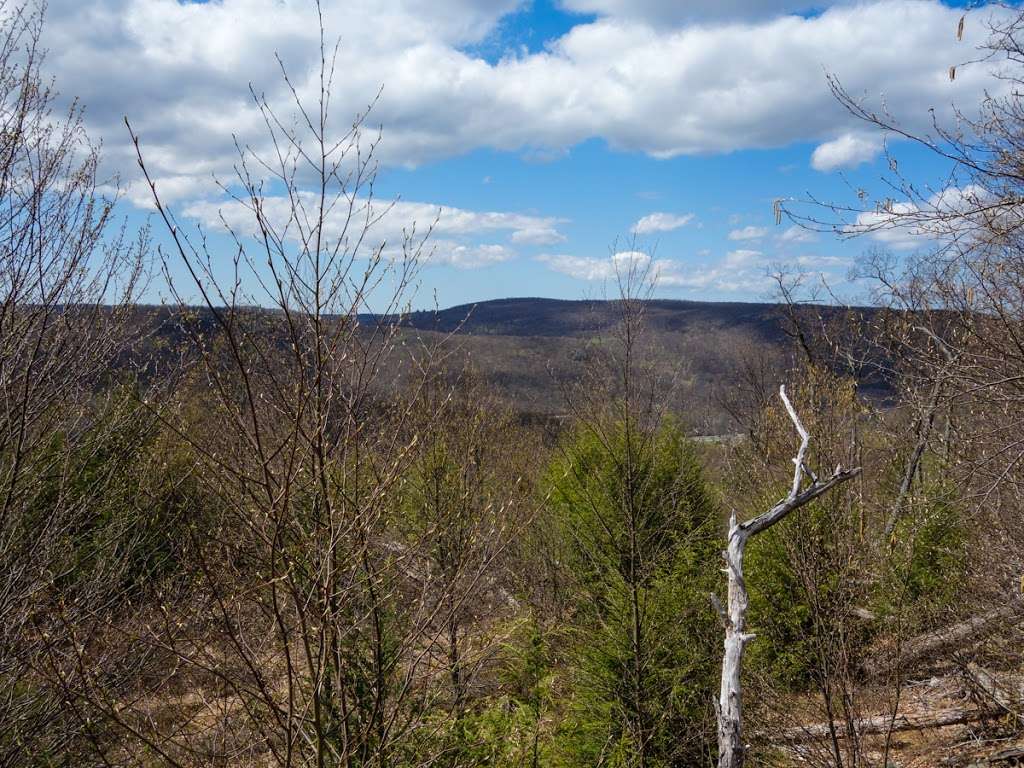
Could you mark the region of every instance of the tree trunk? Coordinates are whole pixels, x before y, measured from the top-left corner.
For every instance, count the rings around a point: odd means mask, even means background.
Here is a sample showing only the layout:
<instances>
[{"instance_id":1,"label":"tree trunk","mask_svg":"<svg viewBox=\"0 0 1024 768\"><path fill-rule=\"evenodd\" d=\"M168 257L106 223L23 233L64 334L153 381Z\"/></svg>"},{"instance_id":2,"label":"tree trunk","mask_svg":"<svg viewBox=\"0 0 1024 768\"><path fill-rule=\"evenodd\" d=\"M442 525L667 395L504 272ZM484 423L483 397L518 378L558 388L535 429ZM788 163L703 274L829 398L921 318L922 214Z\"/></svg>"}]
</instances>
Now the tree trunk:
<instances>
[{"instance_id":1,"label":"tree trunk","mask_svg":"<svg viewBox=\"0 0 1024 768\"><path fill-rule=\"evenodd\" d=\"M788 495L761 515L742 524L738 522L735 511L731 514L727 547L724 553L728 583L728 611L719 610L725 625L724 652L720 693L717 709L718 728L719 768L744 768L746 748L742 735L742 697L741 680L742 658L745 645L755 637L745 632L746 617L749 601L743 575L743 557L746 544L749 538L770 528L792 512L859 474L861 468L845 471L838 465L830 477L822 481L804 466L810 437L789 401L783 385L778 392L802 442L794 459L794 476ZM811 483L805 487L805 475L810 475Z\"/></svg>"},{"instance_id":2,"label":"tree trunk","mask_svg":"<svg viewBox=\"0 0 1024 768\"><path fill-rule=\"evenodd\" d=\"M748 536L746 531L738 524L735 512L730 517L728 544L725 554L728 583L728 612L725 618L725 629L724 652L718 713L719 768L742 768L746 746L742 736L742 699L741 680L742 658L745 645L754 636L745 633L745 622L749 601L743 577L743 556Z\"/></svg>"}]
</instances>

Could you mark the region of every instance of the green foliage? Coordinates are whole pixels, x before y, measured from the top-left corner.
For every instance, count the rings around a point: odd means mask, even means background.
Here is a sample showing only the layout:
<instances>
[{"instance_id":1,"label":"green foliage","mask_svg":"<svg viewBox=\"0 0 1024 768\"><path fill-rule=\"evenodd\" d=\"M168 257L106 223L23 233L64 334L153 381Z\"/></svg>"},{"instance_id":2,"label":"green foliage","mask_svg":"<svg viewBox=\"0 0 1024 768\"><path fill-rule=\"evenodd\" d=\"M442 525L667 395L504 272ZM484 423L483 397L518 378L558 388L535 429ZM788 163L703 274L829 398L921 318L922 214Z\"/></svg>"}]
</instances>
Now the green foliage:
<instances>
[{"instance_id":1,"label":"green foliage","mask_svg":"<svg viewBox=\"0 0 1024 768\"><path fill-rule=\"evenodd\" d=\"M790 690L802 689L807 685L813 657L811 646L813 629L812 608L792 566L790 550L786 546L785 538L791 534L791 521L783 522L753 538L747 548L744 565L750 603L749 622L756 639L747 649L748 669L763 670L774 683ZM803 510L814 517L814 509Z\"/></svg>"},{"instance_id":2,"label":"green foliage","mask_svg":"<svg viewBox=\"0 0 1024 768\"><path fill-rule=\"evenodd\" d=\"M789 690L806 690L815 669L816 639L844 635L850 642L848 649L856 652L888 627L886 620L899 615L903 618L902 632L926 629L931 617L955 603L966 581L967 533L958 507L945 489L936 487L920 491L898 525L890 542L863 540L860 552L851 553L860 537L852 529L855 521L838 498L819 500L750 542L744 564L750 601L750 625L758 640L749 646L749 668L763 670L773 683ZM868 620L851 614L852 607L867 607L878 619ZM883 498L881 506L887 513L892 502Z\"/></svg>"},{"instance_id":3,"label":"green foliage","mask_svg":"<svg viewBox=\"0 0 1024 768\"><path fill-rule=\"evenodd\" d=\"M557 717L556 709L560 703L556 685L558 679L553 667L550 640L533 619L529 617L518 622L500 653L497 695L490 697L466 717L462 724L462 764L469 766L486 766L490 768L523 768L549 765L552 757L551 724Z\"/></svg>"},{"instance_id":4,"label":"green foliage","mask_svg":"<svg viewBox=\"0 0 1024 768\"><path fill-rule=\"evenodd\" d=\"M875 574L870 557L871 546L861 537L855 509L842 494L836 493L809 504L774 527L751 540L746 553L745 570L750 603L750 628L757 638L749 647L749 668L764 672L770 682L787 690L803 690L829 676L856 668L858 656L867 646L878 626L856 615L867 603Z\"/></svg>"},{"instance_id":5,"label":"green foliage","mask_svg":"<svg viewBox=\"0 0 1024 768\"><path fill-rule=\"evenodd\" d=\"M500 669L499 678L502 687L512 699L523 704L539 714L550 700L553 664L550 638L543 631L532 616L520 622L503 648L503 663Z\"/></svg>"},{"instance_id":6,"label":"green foliage","mask_svg":"<svg viewBox=\"0 0 1024 768\"><path fill-rule=\"evenodd\" d=\"M423 766L424 755L431 755L430 764L439 768L536 768L551 765L553 724L557 722L562 696L556 688L558 682L551 635L541 628L531 613L499 626L498 631L507 636L492 661L495 676L488 694L475 699L461 718L455 719L443 708L434 707L428 715L425 726L410 736L395 767Z\"/></svg>"},{"instance_id":7,"label":"green foliage","mask_svg":"<svg viewBox=\"0 0 1024 768\"><path fill-rule=\"evenodd\" d=\"M8 699L8 712L18 713L0 726L0 764L31 766L35 768L46 768L67 765L68 733L78 730L67 713L62 712L56 692L35 681L23 678L3 681L4 691Z\"/></svg>"},{"instance_id":8,"label":"green foliage","mask_svg":"<svg viewBox=\"0 0 1024 768\"><path fill-rule=\"evenodd\" d=\"M48 639L62 656L70 639L67 623L81 620L80 637L95 636L87 622L115 622L152 596L151 587L186 571L182 557L187 536L186 526L197 521L196 511L204 506L192 481L188 451L161 432L158 421L129 395L118 390L66 414L67 429L52 434L18 456L0 452L0 473L6 478L0 499L7 513L4 555L11 583L31 595L33 615L26 616L29 629L15 625L0 634L6 656L0 667L0 683L10 716L0 731L0 764L6 755L17 754L24 765L65 765L77 749L95 749L112 737L102 726L81 721L81 712L62 708L63 690L49 683L40 637ZM131 654L123 667L112 662L106 679L114 680L123 668L131 669Z\"/></svg>"},{"instance_id":9,"label":"green foliage","mask_svg":"<svg viewBox=\"0 0 1024 768\"><path fill-rule=\"evenodd\" d=\"M493 480L485 469L489 460L496 464L497 458L489 455L496 447L486 446L466 435L460 436L470 444L461 446L458 439L436 434L423 453L409 470L400 491L397 527L410 544L425 543L431 560L449 583L460 570L467 569L489 542L482 539L489 533L493 536L495 511L501 504L494 499Z\"/></svg>"},{"instance_id":10,"label":"green foliage","mask_svg":"<svg viewBox=\"0 0 1024 768\"><path fill-rule=\"evenodd\" d=\"M569 714L558 732L557 764L568 766L677 766L698 764L707 757L713 737L710 712L718 655L718 630L707 597L717 586L719 570L718 514L692 449L676 425L667 425L650 434L617 423L604 428L578 431L546 475L551 509L560 525L566 568L575 576L576 608L573 616Z\"/></svg>"},{"instance_id":11,"label":"green foliage","mask_svg":"<svg viewBox=\"0 0 1024 768\"><path fill-rule=\"evenodd\" d=\"M968 530L960 507L952 490L940 482L920 489L895 528L889 547L889 560L885 579L881 581L875 599L875 608L881 615L893 615L902 609L905 618L916 628L923 629L938 615L955 604L966 584L968 555Z\"/></svg>"},{"instance_id":12,"label":"green foliage","mask_svg":"<svg viewBox=\"0 0 1024 768\"><path fill-rule=\"evenodd\" d=\"M81 588L102 586L106 594L129 593L177 569L186 536L185 525L196 520L194 512L204 506L192 477L188 450L164 439L157 420L123 392L95 404L98 413L85 430L72 434L56 432L30 460L17 487L10 491L13 503L22 505L13 523L21 528L25 537L46 536L51 557L58 558L49 566L56 577L55 585L68 598Z\"/></svg>"}]
</instances>

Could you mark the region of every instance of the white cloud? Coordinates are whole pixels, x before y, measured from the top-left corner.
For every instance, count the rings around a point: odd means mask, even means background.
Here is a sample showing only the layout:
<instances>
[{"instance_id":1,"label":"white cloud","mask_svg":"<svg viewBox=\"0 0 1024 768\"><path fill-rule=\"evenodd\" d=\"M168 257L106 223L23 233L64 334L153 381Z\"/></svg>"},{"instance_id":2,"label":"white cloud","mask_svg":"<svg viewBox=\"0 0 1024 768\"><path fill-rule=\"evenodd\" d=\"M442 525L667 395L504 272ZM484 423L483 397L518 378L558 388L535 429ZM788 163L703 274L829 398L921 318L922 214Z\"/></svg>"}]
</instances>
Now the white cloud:
<instances>
[{"instance_id":1,"label":"white cloud","mask_svg":"<svg viewBox=\"0 0 1024 768\"><path fill-rule=\"evenodd\" d=\"M812 152L811 165L815 170L826 172L842 168L852 168L875 159L881 151L883 146L880 137L876 135L868 136L846 133L836 139L821 144Z\"/></svg>"},{"instance_id":2,"label":"white cloud","mask_svg":"<svg viewBox=\"0 0 1024 768\"><path fill-rule=\"evenodd\" d=\"M649 270L658 287L678 289L682 291L714 291L721 294L749 294L769 291L774 284L768 270L773 262L762 250L738 249L729 252L721 259L709 263L686 264L676 259L653 259L647 254L635 251L615 253L609 258L600 258L565 255L545 255L536 257L554 271L584 281L610 281L632 267L642 270ZM806 271L829 276L831 282L838 282L842 277L833 270L848 267L850 262L846 258L814 255L805 255L784 261L786 265Z\"/></svg>"},{"instance_id":3,"label":"white cloud","mask_svg":"<svg viewBox=\"0 0 1024 768\"><path fill-rule=\"evenodd\" d=\"M848 267L852 265L852 260L846 257L819 255L802 255L792 259L787 259L786 263L795 265L805 269L822 270L833 269L843 267Z\"/></svg>"},{"instance_id":4,"label":"white cloud","mask_svg":"<svg viewBox=\"0 0 1024 768\"><path fill-rule=\"evenodd\" d=\"M778 16L808 3L765 0L686 4L668 0L565 0L570 6L603 14L595 22L581 23L537 53L511 52L494 63L471 54L471 46L491 34L519 0L324 0L329 36L343 35L331 115L340 131L385 86L371 122L385 126L380 158L385 164L412 165L481 147L552 154L598 136L614 147L659 157L783 146L795 141L826 141L817 151L817 167L834 167L862 159L869 148L852 134L856 121L835 102L823 78L823 67L835 72L851 92L875 94L882 90L910 131L927 127L931 105L948 117L950 104L974 105L990 80L984 65L964 68L953 83L944 76L950 62L962 60L964 48L951 33L962 11L926 0L887 0L834 7L810 16ZM230 177L235 135L241 143L267 150L260 116L246 98L250 81L288 121L291 97L280 81L273 53L276 49L291 70L298 93L309 98L317 90L318 34L313 3L272 0L223 0L213 3L181 3L170 0L51 0L44 42L50 53L47 65L62 93L82 98L92 134L103 141L111 170L134 174L133 153L121 117L130 116L155 177L177 180L184 200L190 184L216 173ZM985 13L969 15L965 38L980 42ZM755 20L724 22L706 14L725 8L725 16Z\"/></svg>"},{"instance_id":5,"label":"white cloud","mask_svg":"<svg viewBox=\"0 0 1024 768\"><path fill-rule=\"evenodd\" d=\"M738 272L735 265L707 267L687 267L677 260L669 259L652 259L648 254L637 251L618 252L607 258L600 258L565 255L544 255L536 257L554 271L585 281L611 281L633 269L647 271L656 285L663 288L698 289L712 288L728 291L749 289L752 285L746 272Z\"/></svg>"},{"instance_id":6,"label":"white cloud","mask_svg":"<svg viewBox=\"0 0 1024 768\"><path fill-rule=\"evenodd\" d=\"M762 254L756 251L732 251L721 261L689 266L684 271L680 270L667 285L685 290L705 292L711 290L721 293L755 293L769 289L770 283Z\"/></svg>"},{"instance_id":7,"label":"white cloud","mask_svg":"<svg viewBox=\"0 0 1024 768\"><path fill-rule=\"evenodd\" d=\"M896 250L909 250L956 238L965 242L977 235L987 237L993 223L997 223L1000 218L1012 217L1014 229L1019 218L1017 199L1008 200L1004 206L998 205L998 200L984 188L976 185L967 185L961 188L950 187L919 201L890 202L883 208L858 214L854 222L843 228L844 233L850 235L866 235Z\"/></svg>"},{"instance_id":8,"label":"white cloud","mask_svg":"<svg viewBox=\"0 0 1024 768\"><path fill-rule=\"evenodd\" d=\"M909 250L924 245L930 239L929 235L913 222L919 210L918 206L912 203L895 203L886 211L871 211L858 214L854 223L842 228L846 234L857 235L867 234L873 239L897 250Z\"/></svg>"},{"instance_id":9,"label":"white cloud","mask_svg":"<svg viewBox=\"0 0 1024 768\"><path fill-rule=\"evenodd\" d=\"M682 265L677 261L666 259L652 259L649 254L639 251L621 251L613 254L607 258L582 257L569 255L538 255L537 260L546 263L550 269L580 280L591 281L610 281L627 274L632 270L647 274L656 285L666 287L676 287L689 285L689 279L682 269Z\"/></svg>"},{"instance_id":10,"label":"white cloud","mask_svg":"<svg viewBox=\"0 0 1024 768\"><path fill-rule=\"evenodd\" d=\"M768 233L768 229L763 227L747 226L742 228L731 230L728 234L728 240L738 241L759 239L765 237Z\"/></svg>"},{"instance_id":11,"label":"white cloud","mask_svg":"<svg viewBox=\"0 0 1024 768\"><path fill-rule=\"evenodd\" d=\"M220 191L212 177L208 176L182 175L157 176L153 181L162 203L171 204L186 200L208 197ZM140 180L124 186L119 192L135 207L145 210L156 210L151 188Z\"/></svg>"},{"instance_id":12,"label":"white cloud","mask_svg":"<svg viewBox=\"0 0 1024 768\"><path fill-rule=\"evenodd\" d=\"M562 0L561 6L571 11L645 20L653 24L669 24L687 21L742 17L746 18L819 8L826 4L812 0Z\"/></svg>"},{"instance_id":13,"label":"white cloud","mask_svg":"<svg viewBox=\"0 0 1024 768\"><path fill-rule=\"evenodd\" d=\"M615 279L619 275L625 275L631 269L645 269L652 263L649 255L638 251L617 252L608 258L581 257L561 254L556 255L546 254L538 256L537 260L547 263L550 269L577 279L588 281L602 281Z\"/></svg>"},{"instance_id":14,"label":"white cloud","mask_svg":"<svg viewBox=\"0 0 1024 768\"><path fill-rule=\"evenodd\" d=\"M427 263L469 269L487 266L516 258L516 251L507 244L478 242L480 238L504 234L512 244L529 244L565 240L555 227L562 219L503 212L480 212L420 202L399 201L392 204L378 201L371 203L371 218L377 219L362 245L365 255L384 244L386 254L398 253L405 234L413 229L422 236L431 227L432 236L424 251ZM252 211L240 203L207 200L184 205L183 214L204 227L217 230L226 225L241 237L257 235L257 227ZM358 223L365 219L367 201L361 199L357 204L356 224L347 231L345 211L337 210L327 218L324 230L326 237L335 239L347 237L349 242L356 242ZM293 214L288 198L271 196L265 199L262 208L264 216L279 229L285 227ZM311 211L315 200L311 193L302 193L301 199ZM293 241L299 236L294 223L288 230Z\"/></svg>"},{"instance_id":15,"label":"white cloud","mask_svg":"<svg viewBox=\"0 0 1024 768\"><path fill-rule=\"evenodd\" d=\"M762 263L763 254L761 251L748 249L740 249L728 252L724 261L724 266L732 268L741 267L743 268Z\"/></svg>"},{"instance_id":16,"label":"white cloud","mask_svg":"<svg viewBox=\"0 0 1024 768\"><path fill-rule=\"evenodd\" d=\"M442 241L434 244L428 251L426 263L448 265L463 269L474 269L508 261L515 257L515 253L506 246L499 244L461 245Z\"/></svg>"},{"instance_id":17,"label":"white cloud","mask_svg":"<svg viewBox=\"0 0 1024 768\"><path fill-rule=\"evenodd\" d=\"M796 225L792 225L785 230L782 234L778 236L778 240L785 243L807 243L816 242L818 238L816 233L812 231Z\"/></svg>"},{"instance_id":18,"label":"white cloud","mask_svg":"<svg viewBox=\"0 0 1024 768\"><path fill-rule=\"evenodd\" d=\"M538 220L542 222L535 226L524 226L513 232L510 238L514 243L532 245L549 245L566 241L566 237L554 228L543 223L549 220Z\"/></svg>"},{"instance_id":19,"label":"white cloud","mask_svg":"<svg viewBox=\"0 0 1024 768\"><path fill-rule=\"evenodd\" d=\"M766 293L772 290L775 284L771 274L777 268L788 270L797 270L810 274L826 277L831 284L836 285L844 280L844 273L851 263L848 259L841 257L814 255L805 255L783 258L774 258L758 250L741 249L728 252L723 259L688 270L689 287L711 289L723 293L751 294Z\"/></svg>"},{"instance_id":20,"label":"white cloud","mask_svg":"<svg viewBox=\"0 0 1024 768\"><path fill-rule=\"evenodd\" d=\"M680 215L661 212L655 212L641 218L632 226L632 232L636 234L647 234L670 231L681 228L694 219L695 215L691 213Z\"/></svg>"},{"instance_id":21,"label":"white cloud","mask_svg":"<svg viewBox=\"0 0 1024 768\"><path fill-rule=\"evenodd\" d=\"M378 201L371 203L375 216L381 219L372 227L371 245L383 240L394 243L401 240L403 231L413 226L422 234L432 226L434 235L440 238L467 237L503 232L508 232L510 241L516 243L557 242L565 238L555 228L563 219L504 212L481 212L421 202L399 201L392 203ZM253 213L240 203L207 200L186 205L182 213L207 227L221 227L222 220L239 233L256 234ZM292 213L288 198L271 196L265 199L262 209L269 220L282 227ZM325 231L330 237L340 237L346 221L344 210L337 209L327 220ZM315 199L310 192L300 196L311 204ZM366 206L366 200L356 202L358 206Z\"/></svg>"}]
</instances>

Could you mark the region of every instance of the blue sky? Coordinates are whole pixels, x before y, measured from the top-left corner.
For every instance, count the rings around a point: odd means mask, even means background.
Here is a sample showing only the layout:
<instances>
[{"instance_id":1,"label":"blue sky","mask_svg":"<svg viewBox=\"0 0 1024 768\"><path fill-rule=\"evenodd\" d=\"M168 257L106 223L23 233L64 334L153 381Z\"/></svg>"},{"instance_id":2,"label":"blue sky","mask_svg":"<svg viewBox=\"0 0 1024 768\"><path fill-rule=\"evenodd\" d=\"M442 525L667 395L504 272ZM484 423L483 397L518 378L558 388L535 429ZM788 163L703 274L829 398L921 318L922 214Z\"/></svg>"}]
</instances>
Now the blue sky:
<instances>
[{"instance_id":1,"label":"blue sky","mask_svg":"<svg viewBox=\"0 0 1024 768\"><path fill-rule=\"evenodd\" d=\"M444 306L509 296L579 297L600 294L616 263L652 259L661 297L751 301L771 297L770 270L785 264L852 295L861 289L845 280L860 253L879 245L903 254L928 245L923 239L890 233L882 239L812 236L773 222L772 200L807 196L855 204L858 187L884 197L887 168L880 135L850 117L829 93L825 75L831 72L870 104L884 104L911 130L926 130L930 107L947 120L954 104L969 111L992 81L989 65L967 67L950 83L948 67L972 57L985 38L984 20L999 10L972 9L962 43L954 39L960 9L929 0L885 0L810 4L795 0L431 0L326 0L327 35L339 35L342 47L333 118L340 127L383 85L383 94L370 122L383 124L377 197L401 200L376 236L393 241L401 226L443 215L415 304ZM302 90L314 83L316 32L311 1L229 0L201 4L161 0L53 1L46 30L50 68L63 94L83 99L90 133L103 141L107 172L121 176L122 211L134 225L151 215L146 192L138 183L121 117L127 113L139 133L159 189L184 225L210 230L216 259L229 260L229 243L215 233L227 205L210 179L231 179L233 134L260 150L267 149L258 118L245 96L249 81L285 112L288 107L272 56L278 51ZM903 173L926 184L942 179L944 166L917 147L893 140L889 146ZM167 294L155 285L147 299Z\"/></svg>"}]
</instances>

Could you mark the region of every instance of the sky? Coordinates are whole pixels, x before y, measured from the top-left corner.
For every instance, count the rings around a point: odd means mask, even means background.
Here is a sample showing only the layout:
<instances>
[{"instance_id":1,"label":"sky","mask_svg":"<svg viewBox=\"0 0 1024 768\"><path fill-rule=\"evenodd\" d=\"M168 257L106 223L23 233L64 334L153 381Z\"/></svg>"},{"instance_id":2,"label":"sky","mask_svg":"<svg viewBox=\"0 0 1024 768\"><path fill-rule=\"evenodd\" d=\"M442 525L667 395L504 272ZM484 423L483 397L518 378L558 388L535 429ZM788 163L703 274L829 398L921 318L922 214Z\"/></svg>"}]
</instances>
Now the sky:
<instances>
[{"instance_id":1,"label":"sky","mask_svg":"<svg viewBox=\"0 0 1024 768\"><path fill-rule=\"evenodd\" d=\"M811 233L774 219L773 200L806 197L855 203L858 188L882 192L891 154L902 172L926 184L938 183L947 169L920 147L879 133L850 115L832 96L827 74L868 105L886 108L908 131L927 131L932 115L948 122L955 108L971 112L987 87L997 87L991 63L962 66L951 81L948 68L974 58L986 37L986 20L1007 10L973 6L959 42L955 31L964 9L932 0L815 3L787 0L323 0L326 36L340 42L330 118L340 132L380 93L366 126L382 130L374 195L395 202L369 239L394 245L404 228L437 222L420 277L415 306L448 306L516 295L576 299L603 294L618 265L638 262L652 266L658 297L748 301L772 298L772 270L797 270L855 299L864 288L848 278L859 257L875 246L903 255L928 246L921 238ZM217 184L233 182L237 142L270 153L265 126L250 96L250 85L288 120L291 99L274 55L281 58L299 95L308 99L319 85L319 33L313 0L49 0L45 33L46 65L64 99L80 99L90 135L102 142L105 174L118 177L119 211L133 227L153 217L152 199L139 180L124 116L132 122L158 190L183 227L207 231L214 259L229 265L234 252L221 221L244 228L243 217ZM166 290L154 283L146 300L166 299ZM268 186L268 207L281 203L280 189Z\"/></svg>"}]
</instances>

